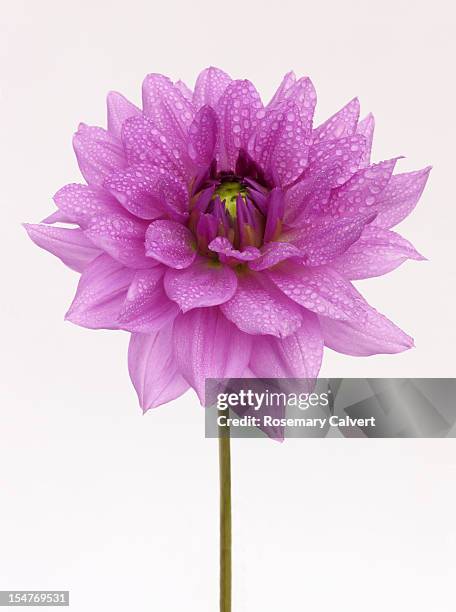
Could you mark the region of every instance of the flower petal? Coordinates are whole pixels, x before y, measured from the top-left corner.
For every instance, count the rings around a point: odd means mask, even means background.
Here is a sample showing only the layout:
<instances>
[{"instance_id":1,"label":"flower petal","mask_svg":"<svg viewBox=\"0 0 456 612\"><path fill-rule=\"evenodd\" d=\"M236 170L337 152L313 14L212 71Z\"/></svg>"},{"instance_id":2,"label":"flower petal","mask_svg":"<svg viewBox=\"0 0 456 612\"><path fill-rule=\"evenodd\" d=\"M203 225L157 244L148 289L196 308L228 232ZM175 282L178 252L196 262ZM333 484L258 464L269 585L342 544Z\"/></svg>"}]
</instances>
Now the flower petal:
<instances>
[{"instance_id":1,"label":"flower petal","mask_svg":"<svg viewBox=\"0 0 456 612\"><path fill-rule=\"evenodd\" d=\"M352 321L361 320L363 316L365 301L350 283L329 267L310 268L296 263L287 262L286 265L275 268L267 273L269 277L285 295L295 302L319 315L323 315L332 318Z\"/></svg>"},{"instance_id":2,"label":"flower petal","mask_svg":"<svg viewBox=\"0 0 456 612\"><path fill-rule=\"evenodd\" d=\"M268 106L268 108L274 108L281 104L287 100L293 100L298 106L303 128L306 135L306 144L312 144L312 128L313 116L317 99L315 89L311 81L308 77L302 77L297 80L292 72L286 75L281 85Z\"/></svg>"},{"instance_id":3,"label":"flower petal","mask_svg":"<svg viewBox=\"0 0 456 612\"><path fill-rule=\"evenodd\" d=\"M122 215L98 215L92 219L90 226L85 231L85 233L95 245L102 249L118 261L128 267L138 269L153 267L156 263L145 255L144 239L147 225L145 223L133 218L129 218Z\"/></svg>"},{"instance_id":4,"label":"flower petal","mask_svg":"<svg viewBox=\"0 0 456 612\"><path fill-rule=\"evenodd\" d=\"M333 190L327 209L334 216L352 216L369 210L375 210L381 197L381 194L389 182L398 158L396 158L375 164L360 170L350 178L350 180L337 189Z\"/></svg>"},{"instance_id":5,"label":"flower petal","mask_svg":"<svg viewBox=\"0 0 456 612\"><path fill-rule=\"evenodd\" d=\"M29 236L34 243L58 257L61 261L74 270L81 272L96 258L101 254L100 249L95 246L84 234L82 230L56 227L38 224L23 224Z\"/></svg>"},{"instance_id":6,"label":"flower petal","mask_svg":"<svg viewBox=\"0 0 456 612\"><path fill-rule=\"evenodd\" d=\"M218 101L228 86L231 82L231 77L223 71L214 67L209 67L201 72L198 77L195 85L193 97L193 103L196 109L200 109L203 105L208 105L215 109Z\"/></svg>"},{"instance_id":7,"label":"flower petal","mask_svg":"<svg viewBox=\"0 0 456 612\"><path fill-rule=\"evenodd\" d=\"M79 128L73 138L73 146L81 172L88 184L102 186L105 178L115 170L125 167L126 161L124 153L120 141L107 131L101 128L80 124Z\"/></svg>"},{"instance_id":8,"label":"flower petal","mask_svg":"<svg viewBox=\"0 0 456 612\"><path fill-rule=\"evenodd\" d=\"M382 314L366 304L363 317L358 320L346 321L336 320L323 316L319 316L324 341L326 346L340 353L357 356L365 356L377 354L386 354L403 352L414 346L413 339L404 332Z\"/></svg>"},{"instance_id":9,"label":"flower petal","mask_svg":"<svg viewBox=\"0 0 456 612\"><path fill-rule=\"evenodd\" d=\"M267 109L272 108L279 104L285 99L284 97L289 89L296 83L296 77L294 72L290 71L285 75L280 84L269 103L268 102Z\"/></svg>"},{"instance_id":10,"label":"flower petal","mask_svg":"<svg viewBox=\"0 0 456 612\"><path fill-rule=\"evenodd\" d=\"M137 393L141 408L145 411L171 401L183 394L189 387L178 371L175 359L173 355L172 324L168 324L152 334L133 333L131 337L128 352L128 364L130 376Z\"/></svg>"},{"instance_id":11,"label":"flower petal","mask_svg":"<svg viewBox=\"0 0 456 612\"><path fill-rule=\"evenodd\" d=\"M214 110L208 106L203 106L197 113L189 129L188 148L188 153L193 162L200 167L206 167L210 165L213 160L217 134L217 118Z\"/></svg>"},{"instance_id":12,"label":"flower petal","mask_svg":"<svg viewBox=\"0 0 456 612\"><path fill-rule=\"evenodd\" d=\"M367 355L379 353L393 353L402 351L413 346L413 340L382 315L372 308L352 285L335 271L330 268L303 268L296 264L295 266L287 265L287 269L280 272L273 271L268 274L285 294L306 308L318 314L322 328L325 344L336 351L354 355Z\"/></svg>"},{"instance_id":13,"label":"flower petal","mask_svg":"<svg viewBox=\"0 0 456 612\"><path fill-rule=\"evenodd\" d=\"M366 167L370 165L370 160L372 145L374 131L375 125L375 120L373 115L370 112L364 119L359 122L355 132L365 138L365 145L362 157L360 161L360 167L362 168Z\"/></svg>"},{"instance_id":14,"label":"flower petal","mask_svg":"<svg viewBox=\"0 0 456 612\"><path fill-rule=\"evenodd\" d=\"M268 335L258 336L253 339L252 353L249 366L256 377L261 378L297 378L312 379L318 376L323 354L323 339L317 315L308 311L302 310L302 324L294 333L284 338L278 338Z\"/></svg>"},{"instance_id":15,"label":"flower petal","mask_svg":"<svg viewBox=\"0 0 456 612\"><path fill-rule=\"evenodd\" d=\"M258 122L258 126L252 140L249 144L249 151L253 157L264 169L268 177L283 186L290 184L302 174L307 163L309 144L306 129L301 118L300 108L294 99L284 101L280 104L260 113L264 115Z\"/></svg>"},{"instance_id":16,"label":"flower petal","mask_svg":"<svg viewBox=\"0 0 456 612\"><path fill-rule=\"evenodd\" d=\"M302 257L302 251L296 246L287 242L270 242L263 247L261 257L256 260L249 263L249 268L256 271L261 271L271 267L287 259L294 257Z\"/></svg>"},{"instance_id":17,"label":"flower petal","mask_svg":"<svg viewBox=\"0 0 456 612\"><path fill-rule=\"evenodd\" d=\"M184 270L174 270L169 268L165 274L164 283L165 290L168 297L179 305L184 313L194 308L215 306L224 303L234 295L237 287L237 277L231 268L205 258L200 258Z\"/></svg>"},{"instance_id":18,"label":"flower petal","mask_svg":"<svg viewBox=\"0 0 456 612\"><path fill-rule=\"evenodd\" d=\"M269 334L279 337L285 337L293 333L301 325L302 317L302 311L295 303L282 294L271 284L265 283L260 275L253 273L238 276L238 288L233 298L220 306L225 316L239 327L243 331L250 334Z\"/></svg>"},{"instance_id":19,"label":"flower petal","mask_svg":"<svg viewBox=\"0 0 456 612\"><path fill-rule=\"evenodd\" d=\"M141 113L140 109L130 102L121 94L112 90L107 97L107 117L108 131L119 139L121 138L122 124L129 118Z\"/></svg>"},{"instance_id":20,"label":"flower petal","mask_svg":"<svg viewBox=\"0 0 456 612\"><path fill-rule=\"evenodd\" d=\"M192 234L188 228L176 222L167 220L158 220L151 223L148 228L146 234L146 255L155 259L173 268L180 269L188 268L194 260L196 256L196 246L194 238Z\"/></svg>"},{"instance_id":21,"label":"flower petal","mask_svg":"<svg viewBox=\"0 0 456 612\"><path fill-rule=\"evenodd\" d=\"M369 278L385 274L395 269L407 259L421 260L426 259L414 249L412 244L394 232L371 225L365 227L359 239L353 244L330 265L346 278L351 280Z\"/></svg>"},{"instance_id":22,"label":"flower petal","mask_svg":"<svg viewBox=\"0 0 456 612\"><path fill-rule=\"evenodd\" d=\"M255 247L248 246L241 251L235 249L230 241L224 237L218 237L210 242L209 249L219 254L221 261L230 261L233 259L242 262L252 261L259 258L261 255L261 251Z\"/></svg>"},{"instance_id":23,"label":"flower petal","mask_svg":"<svg viewBox=\"0 0 456 612\"><path fill-rule=\"evenodd\" d=\"M217 112L220 122L218 150L221 170L234 170L240 148L246 149L250 138L254 132L258 122L257 115L262 108L261 99L253 84L247 80L237 80L230 83L224 92L217 106Z\"/></svg>"},{"instance_id":24,"label":"flower petal","mask_svg":"<svg viewBox=\"0 0 456 612\"><path fill-rule=\"evenodd\" d=\"M114 195L124 208L134 215L143 219L155 219L166 214L184 220L187 207L188 198L184 182L171 173L163 174L157 168L147 164L135 164L124 170L113 173L104 183L105 188Z\"/></svg>"},{"instance_id":25,"label":"flower petal","mask_svg":"<svg viewBox=\"0 0 456 612\"><path fill-rule=\"evenodd\" d=\"M353 135L355 131L359 117L360 107L358 98L354 98L340 110L315 129L313 131L313 143L318 143Z\"/></svg>"},{"instance_id":26,"label":"flower petal","mask_svg":"<svg viewBox=\"0 0 456 612\"><path fill-rule=\"evenodd\" d=\"M415 207L425 187L431 168L429 165L424 169L408 173L399 174L392 177L390 182L381 194L377 206L378 210L378 214L374 224L382 227L388 229L396 225L410 214Z\"/></svg>"},{"instance_id":27,"label":"flower petal","mask_svg":"<svg viewBox=\"0 0 456 612\"><path fill-rule=\"evenodd\" d=\"M174 84L175 86L183 96L186 99L190 102L192 102L193 93L191 89L186 85L186 83L181 80L177 80Z\"/></svg>"},{"instance_id":28,"label":"flower petal","mask_svg":"<svg viewBox=\"0 0 456 612\"><path fill-rule=\"evenodd\" d=\"M285 209L284 218L285 224L291 227L300 227L309 213L314 212L320 212L325 209L331 194L331 188L329 178L324 172L319 172L297 183L285 191Z\"/></svg>"},{"instance_id":29,"label":"flower petal","mask_svg":"<svg viewBox=\"0 0 456 612\"><path fill-rule=\"evenodd\" d=\"M123 211L117 200L103 189L99 187L73 183L66 185L57 192L53 198L55 203L61 212L65 214L68 219L84 228L88 227L99 214L122 214Z\"/></svg>"},{"instance_id":30,"label":"flower petal","mask_svg":"<svg viewBox=\"0 0 456 612\"><path fill-rule=\"evenodd\" d=\"M184 179L188 179L186 140L180 132L166 131L164 127L159 129L150 117L141 114L140 116L131 117L124 122L122 129L122 140L127 160L129 165L140 164L147 164L156 167L166 174L172 173Z\"/></svg>"},{"instance_id":31,"label":"flower petal","mask_svg":"<svg viewBox=\"0 0 456 612\"><path fill-rule=\"evenodd\" d=\"M152 120L156 127L162 134L179 136L184 137L187 133L189 127L193 119L195 111L193 105L181 92L179 88L175 86L169 78L159 74L148 74L143 82L142 91L143 105L144 113Z\"/></svg>"},{"instance_id":32,"label":"flower petal","mask_svg":"<svg viewBox=\"0 0 456 612\"><path fill-rule=\"evenodd\" d=\"M365 138L360 135L353 135L334 140L326 140L313 145L310 149L309 154L308 166L306 172L306 178L311 177L316 174L323 173L325 176L331 188L339 187L348 181L358 170L365 147Z\"/></svg>"},{"instance_id":33,"label":"flower petal","mask_svg":"<svg viewBox=\"0 0 456 612\"><path fill-rule=\"evenodd\" d=\"M224 317L219 308L202 308L192 310L188 313L179 315L175 320L173 337L175 354L179 369L183 376L196 391L201 402L204 403L205 387L205 378L235 378L243 375L250 359L252 338L242 332Z\"/></svg>"},{"instance_id":34,"label":"flower petal","mask_svg":"<svg viewBox=\"0 0 456 612\"><path fill-rule=\"evenodd\" d=\"M297 247L302 255L303 263L309 266L320 266L331 262L346 251L350 246L357 241L366 227L375 217L375 212L353 217L345 217L337 220L331 217L308 216L300 229L283 234L282 239L287 240Z\"/></svg>"},{"instance_id":35,"label":"flower petal","mask_svg":"<svg viewBox=\"0 0 456 612\"><path fill-rule=\"evenodd\" d=\"M177 316L179 309L167 296L163 288L163 275L166 268L160 264L151 269L136 272L128 291L127 296L119 316L119 326L126 330L134 332L151 333L157 331Z\"/></svg>"},{"instance_id":36,"label":"flower petal","mask_svg":"<svg viewBox=\"0 0 456 612\"><path fill-rule=\"evenodd\" d=\"M134 276L134 271L124 266L107 255L103 253L85 269L81 276L75 297L65 318L78 325L93 329L105 328L110 329L118 329L117 319L126 297L129 286Z\"/></svg>"}]
</instances>

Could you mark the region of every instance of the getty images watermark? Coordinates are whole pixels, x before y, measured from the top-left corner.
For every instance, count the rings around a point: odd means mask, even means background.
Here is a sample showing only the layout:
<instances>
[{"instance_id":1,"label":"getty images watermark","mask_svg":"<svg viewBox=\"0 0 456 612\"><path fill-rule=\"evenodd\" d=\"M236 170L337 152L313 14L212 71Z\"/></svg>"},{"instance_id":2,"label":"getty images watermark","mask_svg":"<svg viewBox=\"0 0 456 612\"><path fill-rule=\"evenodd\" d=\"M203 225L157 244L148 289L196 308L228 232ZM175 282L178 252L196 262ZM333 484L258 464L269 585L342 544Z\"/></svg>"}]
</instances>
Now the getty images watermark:
<instances>
[{"instance_id":1,"label":"getty images watermark","mask_svg":"<svg viewBox=\"0 0 456 612\"><path fill-rule=\"evenodd\" d=\"M333 414L331 410L333 404L332 392L328 385L314 380L310 381L301 379L210 379L206 385L206 436L211 437L223 434L224 429L230 429L230 435L234 437L259 437L265 435L272 437L306 437L325 432L332 427L375 427L375 417L364 418Z\"/></svg>"},{"instance_id":2,"label":"getty images watermark","mask_svg":"<svg viewBox=\"0 0 456 612\"><path fill-rule=\"evenodd\" d=\"M456 379L263 379L210 379L206 380L205 413L206 437L217 437L229 431L231 437L270 437L280 439L291 437L456 437L456 408L454 402Z\"/></svg>"}]
</instances>

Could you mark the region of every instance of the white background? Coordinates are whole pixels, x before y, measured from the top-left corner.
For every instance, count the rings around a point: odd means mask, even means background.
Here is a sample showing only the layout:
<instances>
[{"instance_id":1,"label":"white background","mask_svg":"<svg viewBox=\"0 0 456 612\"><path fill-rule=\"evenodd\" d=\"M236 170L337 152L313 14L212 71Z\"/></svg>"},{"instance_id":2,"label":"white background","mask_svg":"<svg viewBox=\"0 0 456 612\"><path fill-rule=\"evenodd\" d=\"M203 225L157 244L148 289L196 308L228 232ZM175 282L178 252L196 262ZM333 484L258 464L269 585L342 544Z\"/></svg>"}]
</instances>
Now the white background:
<instances>
[{"instance_id":1,"label":"white background","mask_svg":"<svg viewBox=\"0 0 456 612\"><path fill-rule=\"evenodd\" d=\"M70 589L73 611L214 612L217 608L218 540L217 441L203 439L203 413L192 393L142 418L126 369L127 333L85 331L62 321L75 289L78 276L27 240L20 221L37 222L52 211L51 196L62 184L80 179L70 140L79 121L103 125L105 92L115 88L139 103L141 81L146 72L162 72L192 84L199 70L209 64L218 65L236 77L249 77L267 98L288 69L312 76L319 96L317 123L358 94L364 114L373 110L377 120L374 160L404 154L399 171L435 165L418 209L400 228L430 262L410 262L386 277L359 283L368 300L415 337L417 348L401 355L354 358L326 352L322 376L454 376L455 308L454 91L455 18L450 1L299 1L160 2L80 0L76 2L1 0L1 200L0 247L2 251L0 461L0 589ZM234 612L363 611L454 611L456 534L454 485L456 474L455 440L297 440L284 443L242 440L233 442L234 514Z\"/></svg>"}]
</instances>

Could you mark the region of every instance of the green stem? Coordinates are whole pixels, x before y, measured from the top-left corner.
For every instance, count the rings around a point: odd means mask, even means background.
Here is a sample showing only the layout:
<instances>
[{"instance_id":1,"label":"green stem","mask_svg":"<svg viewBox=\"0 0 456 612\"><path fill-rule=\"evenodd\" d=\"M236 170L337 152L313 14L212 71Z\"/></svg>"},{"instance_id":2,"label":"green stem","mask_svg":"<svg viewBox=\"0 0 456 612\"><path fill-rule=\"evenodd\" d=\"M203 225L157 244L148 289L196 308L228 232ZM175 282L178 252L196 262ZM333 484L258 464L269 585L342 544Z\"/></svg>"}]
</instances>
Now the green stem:
<instances>
[{"instance_id":1,"label":"green stem","mask_svg":"<svg viewBox=\"0 0 456 612\"><path fill-rule=\"evenodd\" d=\"M223 426L219 426L219 453L220 475L220 612L231 612L231 508L231 479L230 444L230 432L229 427Z\"/></svg>"}]
</instances>

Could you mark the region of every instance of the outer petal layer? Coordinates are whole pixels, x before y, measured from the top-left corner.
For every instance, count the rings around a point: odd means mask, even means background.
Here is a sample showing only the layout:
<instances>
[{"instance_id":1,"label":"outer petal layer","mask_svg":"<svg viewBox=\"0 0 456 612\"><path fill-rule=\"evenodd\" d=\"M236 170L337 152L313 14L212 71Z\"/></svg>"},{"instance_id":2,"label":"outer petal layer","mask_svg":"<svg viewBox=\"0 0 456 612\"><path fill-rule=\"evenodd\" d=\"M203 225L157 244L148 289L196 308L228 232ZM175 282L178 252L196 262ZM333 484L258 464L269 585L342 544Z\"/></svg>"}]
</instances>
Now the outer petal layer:
<instances>
[{"instance_id":1,"label":"outer petal layer","mask_svg":"<svg viewBox=\"0 0 456 612\"><path fill-rule=\"evenodd\" d=\"M356 356L365 356L377 354L399 353L414 347L413 339L404 332L388 319L371 307L365 309L365 316L359 321L338 321L325 317L319 317L325 345L338 352Z\"/></svg>"},{"instance_id":2,"label":"outer petal layer","mask_svg":"<svg viewBox=\"0 0 456 612\"><path fill-rule=\"evenodd\" d=\"M113 329L118 329L118 317L126 297L129 286L134 276L134 271L127 268L107 255L103 254L88 266L81 276L75 297L66 315L66 319L78 325L94 329L102 328Z\"/></svg>"},{"instance_id":3,"label":"outer petal layer","mask_svg":"<svg viewBox=\"0 0 456 612\"><path fill-rule=\"evenodd\" d=\"M67 184L56 193L54 197L54 201L59 209L72 223L76 223L83 228L87 228L90 224L94 222L97 216L107 214L121 214L124 212L118 201L111 195L102 188L80 184Z\"/></svg>"},{"instance_id":4,"label":"outer petal layer","mask_svg":"<svg viewBox=\"0 0 456 612\"><path fill-rule=\"evenodd\" d=\"M412 244L394 232L370 225L365 228L359 240L352 245L347 251L339 256L331 265L336 270L346 278L351 280L369 278L385 274L395 269L407 259L421 260L426 259L413 248Z\"/></svg>"},{"instance_id":5,"label":"outer petal layer","mask_svg":"<svg viewBox=\"0 0 456 612\"><path fill-rule=\"evenodd\" d=\"M273 271L268 274L289 297L319 316L326 345L340 352L355 355L366 355L378 353L395 353L413 347L413 340L390 321L370 306L353 286L336 272L326 267L309 269L296 266L292 269L289 265L286 271Z\"/></svg>"},{"instance_id":6,"label":"outer petal layer","mask_svg":"<svg viewBox=\"0 0 456 612\"><path fill-rule=\"evenodd\" d=\"M130 102L121 94L117 92L111 91L107 97L107 115L108 131L115 136L120 139L122 130L123 123L129 118L133 116L138 115L141 113L140 109Z\"/></svg>"},{"instance_id":7,"label":"outer petal layer","mask_svg":"<svg viewBox=\"0 0 456 612\"><path fill-rule=\"evenodd\" d=\"M96 258L101 254L101 250L96 247L84 234L81 229L73 229L54 227L48 225L32 224L23 224L29 236L37 245L55 255L68 266L76 271L81 272Z\"/></svg>"},{"instance_id":8,"label":"outer petal layer","mask_svg":"<svg viewBox=\"0 0 456 612\"><path fill-rule=\"evenodd\" d=\"M141 408L145 411L174 400L185 392L189 386L179 373L173 353L172 332L172 324L170 324L151 334L134 333L131 337L128 353L128 364L130 376L138 395Z\"/></svg>"},{"instance_id":9,"label":"outer petal layer","mask_svg":"<svg viewBox=\"0 0 456 612\"><path fill-rule=\"evenodd\" d=\"M107 131L101 128L88 126L84 124L80 124L79 128L73 139L73 145L81 172L86 180L89 184L101 186L107 176L116 170L125 167L126 161L124 153L120 141Z\"/></svg>"},{"instance_id":10,"label":"outer petal layer","mask_svg":"<svg viewBox=\"0 0 456 612\"><path fill-rule=\"evenodd\" d=\"M194 88L193 101L194 106L198 109L205 105L208 105L215 109L220 98L229 84L231 83L231 79L228 74L217 68L213 67L209 67L201 72L198 77Z\"/></svg>"},{"instance_id":11,"label":"outer petal layer","mask_svg":"<svg viewBox=\"0 0 456 612\"><path fill-rule=\"evenodd\" d=\"M188 382L196 391L202 403L204 404L205 378L235 378L243 375L250 359L252 339L249 335L242 332L234 325L225 318L218 308L201 308L178 316L175 321L173 339L175 353L180 372Z\"/></svg>"},{"instance_id":12,"label":"outer petal layer","mask_svg":"<svg viewBox=\"0 0 456 612\"><path fill-rule=\"evenodd\" d=\"M396 225L411 213L418 201L426 184L431 168L427 167L422 170L400 174L393 176L391 180L381 195L378 202L378 215L374 223L387 229Z\"/></svg>"}]
</instances>

